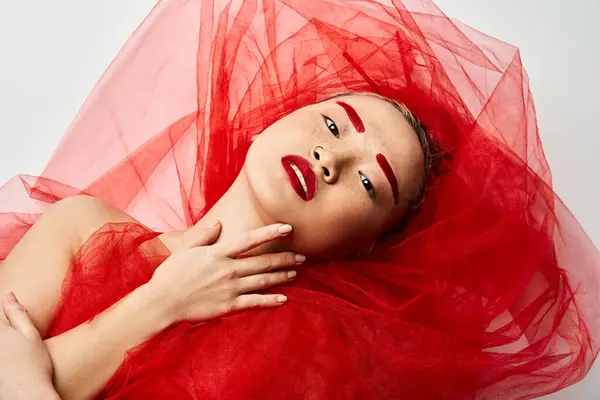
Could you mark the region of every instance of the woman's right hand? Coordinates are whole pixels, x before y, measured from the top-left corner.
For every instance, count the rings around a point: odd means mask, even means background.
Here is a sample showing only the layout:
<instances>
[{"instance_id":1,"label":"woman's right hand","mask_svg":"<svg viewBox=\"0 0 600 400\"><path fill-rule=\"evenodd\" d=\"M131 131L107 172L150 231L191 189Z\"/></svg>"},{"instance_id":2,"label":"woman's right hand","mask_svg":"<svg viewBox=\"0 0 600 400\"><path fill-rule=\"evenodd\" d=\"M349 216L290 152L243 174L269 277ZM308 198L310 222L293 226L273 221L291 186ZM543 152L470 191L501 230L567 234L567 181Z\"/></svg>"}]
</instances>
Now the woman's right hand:
<instances>
[{"instance_id":1,"label":"woman's right hand","mask_svg":"<svg viewBox=\"0 0 600 400\"><path fill-rule=\"evenodd\" d=\"M251 231L234 241L190 248L173 254L157 268L147 285L154 298L164 312L169 323L185 320L204 321L244 310L281 306L286 300L286 296L274 294L260 294L256 292L293 280L297 273L293 270L280 270L302 264L306 260L304 256L290 252L266 254L244 258L237 257L261 245L287 235L291 232L291 226L283 224L274 224ZM220 224L216 224L206 235L214 242L220 231Z\"/></svg>"}]
</instances>

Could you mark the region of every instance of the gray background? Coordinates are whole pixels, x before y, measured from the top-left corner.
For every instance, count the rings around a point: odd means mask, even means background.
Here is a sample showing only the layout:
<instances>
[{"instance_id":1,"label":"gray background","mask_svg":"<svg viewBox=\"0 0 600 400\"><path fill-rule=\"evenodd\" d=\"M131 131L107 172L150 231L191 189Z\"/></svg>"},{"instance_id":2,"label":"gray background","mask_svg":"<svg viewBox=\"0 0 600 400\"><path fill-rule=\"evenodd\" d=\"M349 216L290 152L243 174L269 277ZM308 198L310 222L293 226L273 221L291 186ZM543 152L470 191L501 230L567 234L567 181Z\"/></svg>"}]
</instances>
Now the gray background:
<instances>
[{"instance_id":1,"label":"gray background","mask_svg":"<svg viewBox=\"0 0 600 400\"><path fill-rule=\"evenodd\" d=\"M155 4L155 0L0 0L0 185L17 173L35 174L39 173L92 87L126 40ZM451 17L455 17L484 32L520 47L525 66L530 76L544 147L553 172L555 189L577 217L596 245L600 245L600 164L596 155L600 142L598 131L600 123L600 78L597 71L600 67L600 0L436 0L437 5ZM549 397L553 399L600 399L600 364L581 384Z\"/></svg>"}]
</instances>

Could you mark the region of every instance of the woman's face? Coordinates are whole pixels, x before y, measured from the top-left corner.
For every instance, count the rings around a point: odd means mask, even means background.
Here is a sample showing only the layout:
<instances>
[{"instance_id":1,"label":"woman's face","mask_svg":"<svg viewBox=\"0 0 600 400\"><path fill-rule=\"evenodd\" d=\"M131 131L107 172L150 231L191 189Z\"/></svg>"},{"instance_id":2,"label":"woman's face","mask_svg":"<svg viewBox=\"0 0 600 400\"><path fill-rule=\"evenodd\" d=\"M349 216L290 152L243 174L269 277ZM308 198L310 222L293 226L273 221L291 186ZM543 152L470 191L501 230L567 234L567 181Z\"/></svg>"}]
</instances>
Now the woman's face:
<instances>
[{"instance_id":1,"label":"woman's face","mask_svg":"<svg viewBox=\"0 0 600 400\"><path fill-rule=\"evenodd\" d=\"M299 109L279 120L257 136L248 153L243 172L258 212L269 221L290 223L294 230L284 246L313 258L328 258L345 256L367 250L378 236L404 213L411 198L418 190L423 174L423 153L416 134L400 112L387 101L368 95L347 95L325 101Z\"/></svg>"}]
</instances>

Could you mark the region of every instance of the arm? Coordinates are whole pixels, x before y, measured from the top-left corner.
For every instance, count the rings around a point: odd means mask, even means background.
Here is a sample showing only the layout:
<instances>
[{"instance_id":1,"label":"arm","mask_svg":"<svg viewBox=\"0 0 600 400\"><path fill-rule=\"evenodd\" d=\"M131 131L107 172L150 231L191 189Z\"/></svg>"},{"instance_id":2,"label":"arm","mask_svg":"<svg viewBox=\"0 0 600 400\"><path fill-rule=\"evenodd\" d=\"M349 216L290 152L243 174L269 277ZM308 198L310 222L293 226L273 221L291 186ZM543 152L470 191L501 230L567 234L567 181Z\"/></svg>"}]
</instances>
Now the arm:
<instances>
[{"instance_id":1,"label":"arm","mask_svg":"<svg viewBox=\"0 0 600 400\"><path fill-rule=\"evenodd\" d=\"M63 334L46 341L54 366L55 386L62 398L69 399L88 398L98 393L123 361L126 352L173 323L184 320L204 321L242 310L280 306L286 300L284 296L275 295L245 294L258 291L289 281L295 277L295 272L274 270L300 264L305 259L289 252L236 259L238 255L289 233L285 230L279 231L277 225L259 229L231 244L207 246L218 237L221 228L219 224L205 230L196 242L197 246L176 252L157 268L151 280L138 288L88 323L83 324Z\"/></svg>"},{"instance_id":2,"label":"arm","mask_svg":"<svg viewBox=\"0 0 600 400\"><path fill-rule=\"evenodd\" d=\"M270 270L298 264L291 253L282 253L238 260L232 258L248 249L277 238L290 232L278 232L276 227L267 227L252 233L235 251L225 255L222 246L197 247L176 253L161 265L150 282L134 291L93 320L45 342L49 350L54 367L54 380L56 388L63 399L86 398L93 395L103 387L121 363L127 350L139 344L173 322L185 319L205 320L243 309L279 306L285 301L276 295L240 294L261 290L290 280L285 272L269 272ZM130 217L104 205L99 200L83 197L64 200L51 208L18 244L0 269L0 288L14 288L43 336L51 323L59 299L62 282L76 251L87 237L107 222L133 221ZM213 242L220 230L216 226L204 232L206 242ZM246 266L239 273L232 269L232 264ZM195 230L194 236L201 239L203 231ZM202 240L197 240L191 246L202 246ZM173 287L179 288L174 294Z\"/></svg>"},{"instance_id":3,"label":"arm","mask_svg":"<svg viewBox=\"0 0 600 400\"><path fill-rule=\"evenodd\" d=\"M2 298L2 314L6 317L9 323L0 321L0 399L29 400L60 400L52 384L52 364L48 353L37 330L34 326L25 309L18 302L11 292Z\"/></svg>"},{"instance_id":4,"label":"arm","mask_svg":"<svg viewBox=\"0 0 600 400\"><path fill-rule=\"evenodd\" d=\"M61 294L63 280L73 261L74 256L83 243L98 229L108 222L136 222L134 219L98 199L87 196L75 196L63 200L51 206L30 229L0 265L0 293L14 292L22 305L28 310L29 314L40 334L44 339L52 322ZM0 314L0 319L6 321L5 316Z\"/></svg>"},{"instance_id":5,"label":"arm","mask_svg":"<svg viewBox=\"0 0 600 400\"><path fill-rule=\"evenodd\" d=\"M135 220L98 199L86 196L76 196L60 201L51 207L26 234L0 266L0 293L15 292L32 320L41 337L45 337L53 319L61 294L62 282L72 263L75 253L90 235L107 222L136 222ZM46 345L51 349L51 355L57 368L56 382L69 382L77 379L79 365L72 368L63 363L68 354L88 350L83 352L93 365L97 357L102 358L106 355L95 349L96 344L92 333L89 340L80 340L83 334L97 326L93 324L83 326L78 329L47 341ZM132 328L130 337L121 335L120 329L129 329L127 323L120 323L119 328L107 334L102 333L104 339L121 336L125 343L130 343L138 332ZM143 319L145 314L137 312L129 316L128 322L133 321L133 317ZM0 313L0 324L7 320L4 313ZM71 397L69 389L62 385L67 398ZM114 314L118 322L122 314L118 312ZM121 304L112 307L117 311L121 310ZM124 310L129 310L129 299L125 304ZM135 338L136 344L146 336Z\"/></svg>"},{"instance_id":6,"label":"arm","mask_svg":"<svg viewBox=\"0 0 600 400\"><path fill-rule=\"evenodd\" d=\"M135 290L88 323L83 324L61 335L45 340L54 368L54 386L63 399L81 399L90 398L101 390L122 362L127 351L148 339L166 327L172 322L159 304L152 304L156 297L148 291L148 287L144 285Z\"/></svg>"}]
</instances>

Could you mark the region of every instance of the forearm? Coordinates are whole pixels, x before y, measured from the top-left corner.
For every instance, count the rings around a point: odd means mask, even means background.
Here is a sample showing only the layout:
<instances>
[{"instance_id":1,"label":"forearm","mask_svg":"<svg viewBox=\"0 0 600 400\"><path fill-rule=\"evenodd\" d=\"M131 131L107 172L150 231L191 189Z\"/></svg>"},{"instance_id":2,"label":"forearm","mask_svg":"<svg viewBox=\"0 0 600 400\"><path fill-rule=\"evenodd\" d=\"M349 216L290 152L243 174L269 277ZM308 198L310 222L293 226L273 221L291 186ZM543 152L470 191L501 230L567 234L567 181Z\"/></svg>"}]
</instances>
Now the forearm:
<instances>
[{"instance_id":1,"label":"forearm","mask_svg":"<svg viewBox=\"0 0 600 400\"><path fill-rule=\"evenodd\" d=\"M153 302L152 293L146 284L137 289L89 322L81 325L61 335L45 340L54 366L54 381L56 389L63 399L83 399L92 397L101 390L123 361L126 351L147 340L170 324L161 308Z\"/></svg>"}]
</instances>

